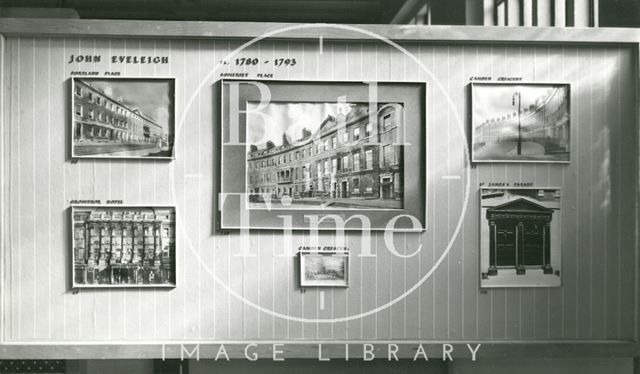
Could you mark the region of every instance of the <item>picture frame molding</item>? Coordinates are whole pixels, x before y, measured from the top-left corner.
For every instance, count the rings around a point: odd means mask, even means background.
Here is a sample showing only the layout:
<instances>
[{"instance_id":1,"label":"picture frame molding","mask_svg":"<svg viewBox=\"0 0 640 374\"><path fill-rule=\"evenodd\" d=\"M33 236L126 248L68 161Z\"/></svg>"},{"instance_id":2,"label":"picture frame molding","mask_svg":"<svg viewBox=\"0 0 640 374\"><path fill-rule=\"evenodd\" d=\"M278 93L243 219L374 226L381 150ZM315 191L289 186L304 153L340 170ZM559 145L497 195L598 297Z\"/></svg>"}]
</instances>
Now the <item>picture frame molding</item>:
<instances>
[{"instance_id":1,"label":"picture frame molding","mask_svg":"<svg viewBox=\"0 0 640 374\"><path fill-rule=\"evenodd\" d=\"M234 81L245 82L257 81L262 82L288 83L333 84L366 84L372 82L364 80L349 80L339 79L333 80L311 79L285 79L234 77L230 78L221 78L217 80L219 100L213 104L220 104L218 120L218 129L213 131L220 139L217 143L220 161L217 167L219 180L217 186L217 217L219 222L216 226L220 230L240 230L249 228L258 230L283 230L278 227L252 225L248 227L243 227L239 225L225 225L222 195L224 187L224 146L225 132L224 128L225 108L225 102L224 87L225 83ZM421 233L426 231L429 227L428 216L429 218L428 195L429 183L428 162L426 158L428 154L429 103L428 84L427 80L398 80L376 79L374 83L391 84L413 84L420 85L424 97L420 101L423 107L418 110L423 122L421 128L424 133L422 137L421 151L424 158L419 162L423 163L419 169L424 173L424 185L421 191L422 196L424 213L422 217L415 217L425 223L419 228L394 228L393 231L400 233L406 232ZM351 216L355 214L380 211L397 212L402 215L405 207L401 209L349 209ZM345 216L345 210L316 210L307 210L320 216L335 215ZM345 227L340 230L349 231L361 231L362 227ZM337 227L317 227L321 231L335 231ZM310 227L293 227L293 231L309 231ZM384 231L386 227L371 227L369 231ZM291 211L278 209L270 212L286 212ZM303 209L295 209L302 212L308 211ZM407 176L403 169L403 179ZM406 122L404 131L406 136ZM246 169L244 175L246 179Z\"/></svg>"}]
</instances>

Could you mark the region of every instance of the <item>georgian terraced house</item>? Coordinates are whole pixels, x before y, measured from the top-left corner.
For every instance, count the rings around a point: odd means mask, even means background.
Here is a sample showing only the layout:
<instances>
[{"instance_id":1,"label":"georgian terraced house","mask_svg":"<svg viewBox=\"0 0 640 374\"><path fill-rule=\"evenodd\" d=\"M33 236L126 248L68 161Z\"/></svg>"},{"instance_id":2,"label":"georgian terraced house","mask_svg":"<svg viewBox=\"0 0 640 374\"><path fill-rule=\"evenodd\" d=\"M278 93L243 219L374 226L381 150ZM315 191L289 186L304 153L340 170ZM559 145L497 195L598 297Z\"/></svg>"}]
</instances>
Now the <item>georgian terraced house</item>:
<instances>
[{"instance_id":1,"label":"georgian terraced house","mask_svg":"<svg viewBox=\"0 0 640 374\"><path fill-rule=\"evenodd\" d=\"M136 108L129 107L120 100L111 97L101 90L81 79L74 79L73 109L74 125L74 142L89 141L119 144L134 143L143 143L154 144L161 147L168 145L168 136L166 130L148 115Z\"/></svg>"},{"instance_id":2,"label":"georgian terraced house","mask_svg":"<svg viewBox=\"0 0 640 374\"><path fill-rule=\"evenodd\" d=\"M370 121L368 104L354 104L348 113L335 116L328 116L313 133L305 129L300 139L292 142L285 133L280 146L268 141L262 148L251 144L248 156L247 183L251 201L258 201L267 196L277 199L287 196L295 199L394 199L401 200L403 196L402 140L403 108L402 104L378 104L375 116L377 125Z\"/></svg>"}]
</instances>

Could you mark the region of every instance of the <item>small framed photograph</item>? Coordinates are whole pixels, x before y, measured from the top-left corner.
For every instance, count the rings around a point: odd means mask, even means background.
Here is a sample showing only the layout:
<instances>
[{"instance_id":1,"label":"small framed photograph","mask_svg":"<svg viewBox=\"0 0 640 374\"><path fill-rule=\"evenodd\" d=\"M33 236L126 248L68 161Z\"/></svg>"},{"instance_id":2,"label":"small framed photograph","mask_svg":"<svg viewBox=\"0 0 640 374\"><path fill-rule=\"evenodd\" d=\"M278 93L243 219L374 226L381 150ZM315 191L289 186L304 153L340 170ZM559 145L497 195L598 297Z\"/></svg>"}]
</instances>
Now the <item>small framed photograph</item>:
<instances>
[{"instance_id":1,"label":"small framed photograph","mask_svg":"<svg viewBox=\"0 0 640 374\"><path fill-rule=\"evenodd\" d=\"M72 129L71 134L71 155L72 159L93 158L116 158L161 159L170 160L174 158L173 150L175 131L175 79L171 78L71 78Z\"/></svg>"},{"instance_id":2,"label":"small framed photograph","mask_svg":"<svg viewBox=\"0 0 640 374\"><path fill-rule=\"evenodd\" d=\"M161 288L165 287L172 288L176 286L176 214L175 207L155 206L74 206L71 208L73 288L119 288L134 287L139 288L150 287Z\"/></svg>"},{"instance_id":3,"label":"small framed photograph","mask_svg":"<svg viewBox=\"0 0 640 374\"><path fill-rule=\"evenodd\" d=\"M480 189L481 213L480 244L481 287L557 287L561 285L561 240L562 236L561 197L561 189L536 187L537 188L484 188Z\"/></svg>"},{"instance_id":4,"label":"small framed photograph","mask_svg":"<svg viewBox=\"0 0 640 374\"><path fill-rule=\"evenodd\" d=\"M299 251L300 275L300 287L349 287L349 251Z\"/></svg>"},{"instance_id":5,"label":"small framed photograph","mask_svg":"<svg viewBox=\"0 0 640 374\"><path fill-rule=\"evenodd\" d=\"M221 229L308 229L334 230L337 226L349 230L375 230L424 231L426 224L426 166L425 157L426 139L425 112L426 86L425 82L349 82L222 80L221 187ZM290 224L283 221L283 217L290 217ZM395 227L388 227L389 222L395 223ZM411 170L409 178L404 170Z\"/></svg>"},{"instance_id":6,"label":"small framed photograph","mask_svg":"<svg viewBox=\"0 0 640 374\"><path fill-rule=\"evenodd\" d=\"M571 145L570 140L571 127L570 102L570 84L520 83L472 83L472 162L531 162L564 163L570 162Z\"/></svg>"}]
</instances>

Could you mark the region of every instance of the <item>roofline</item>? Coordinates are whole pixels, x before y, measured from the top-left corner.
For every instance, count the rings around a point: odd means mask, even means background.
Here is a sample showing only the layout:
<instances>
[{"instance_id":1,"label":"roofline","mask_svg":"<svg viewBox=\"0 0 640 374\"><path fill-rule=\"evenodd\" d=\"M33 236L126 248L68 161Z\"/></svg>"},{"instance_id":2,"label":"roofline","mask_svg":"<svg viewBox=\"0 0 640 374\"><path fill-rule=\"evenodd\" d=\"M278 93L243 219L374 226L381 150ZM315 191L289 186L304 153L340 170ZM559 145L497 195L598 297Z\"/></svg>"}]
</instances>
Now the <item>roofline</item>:
<instances>
[{"instance_id":1,"label":"roofline","mask_svg":"<svg viewBox=\"0 0 640 374\"><path fill-rule=\"evenodd\" d=\"M72 77L73 81L79 81L83 83L88 87L101 94L109 100L115 103L128 109L129 111L134 112L137 110L137 113L142 117L153 124L161 129L164 128L153 119L143 112L137 108L131 108L127 105L114 99L107 95L99 89L93 86L83 78L78 78Z\"/></svg>"}]
</instances>

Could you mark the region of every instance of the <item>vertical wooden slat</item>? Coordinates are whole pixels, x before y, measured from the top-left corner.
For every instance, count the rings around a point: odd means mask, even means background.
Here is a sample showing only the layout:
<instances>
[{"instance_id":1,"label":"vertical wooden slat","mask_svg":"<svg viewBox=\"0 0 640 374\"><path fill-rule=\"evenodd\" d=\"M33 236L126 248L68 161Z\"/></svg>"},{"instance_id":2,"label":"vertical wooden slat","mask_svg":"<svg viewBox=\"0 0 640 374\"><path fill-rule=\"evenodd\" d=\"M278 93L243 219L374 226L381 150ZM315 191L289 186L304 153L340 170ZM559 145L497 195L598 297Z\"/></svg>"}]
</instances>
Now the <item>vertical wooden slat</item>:
<instances>
[{"instance_id":1,"label":"vertical wooden slat","mask_svg":"<svg viewBox=\"0 0 640 374\"><path fill-rule=\"evenodd\" d=\"M522 0L522 11L523 21L522 26L526 26L529 27L534 25L534 1L532 0Z\"/></svg>"},{"instance_id":2,"label":"vertical wooden slat","mask_svg":"<svg viewBox=\"0 0 640 374\"><path fill-rule=\"evenodd\" d=\"M36 326L34 322L37 311L37 302L35 293L39 275L35 266L36 253L38 245L37 240L37 216L35 204L37 197L36 174L37 123L38 123L35 110L38 97L36 90L36 42L35 38L24 39L23 47L25 52L21 67L23 76L26 81L23 93L24 104L28 106L23 109L23 119L21 125L23 135L20 154L23 162L21 177L22 190L21 194L22 200L21 204L22 248L22 253L29 253L30 257L24 256L21 265L21 270L24 277L20 282L23 295L23 308L21 319L21 329L24 336L34 338Z\"/></svg>"},{"instance_id":3,"label":"vertical wooden slat","mask_svg":"<svg viewBox=\"0 0 640 374\"><path fill-rule=\"evenodd\" d=\"M7 220L4 219L7 207L4 203L9 201L6 195L8 190L4 187L0 193L0 218L2 221L0 224L0 244L4 251L0 256L0 343L3 343L5 338L5 314L7 302L6 303L5 280L5 261L4 250L8 245L7 234ZM10 95L3 95L0 101L0 186L4 186L7 179L5 162L9 156L7 152L8 148L6 143L8 139L6 128L8 127L9 122L6 116L7 112L5 108L8 106L7 100ZM0 90L7 93L9 87L5 72L6 66L5 57L7 53L6 44L6 38L0 33Z\"/></svg>"},{"instance_id":4,"label":"vertical wooden slat","mask_svg":"<svg viewBox=\"0 0 640 374\"><path fill-rule=\"evenodd\" d=\"M589 92L589 97L591 129L590 136L592 146L590 164L592 178L601 181L591 186L591 201L590 212L592 228L590 232L593 249L592 258L594 270L591 277L592 299L592 337L596 339L603 339L605 334L606 309L607 305L601 301L606 300L607 290L607 273L608 251L602 251L597 248L612 248L609 238L608 225L612 210L610 193L611 179L610 169L611 165L610 136L608 127L598 124L607 122L603 111L595 111L596 108L603 108L606 104L605 84L615 72L609 70L603 60L604 50L592 49L590 55L589 73L591 77L591 88Z\"/></svg>"},{"instance_id":5,"label":"vertical wooden slat","mask_svg":"<svg viewBox=\"0 0 640 374\"><path fill-rule=\"evenodd\" d=\"M553 26L558 27L564 27L566 24L566 1L568 0L554 0L554 13Z\"/></svg>"},{"instance_id":6,"label":"vertical wooden slat","mask_svg":"<svg viewBox=\"0 0 640 374\"><path fill-rule=\"evenodd\" d=\"M435 48L432 44L431 46L418 46L418 56L420 60L424 65L426 71L421 72L420 79L427 82L426 95L428 99L426 103L426 119L425 129L427 141L426 158L426 166L427 170L431 170L431 163L433 159L430 155L434 152L433 147L429 147L430 141L433 137L435 112L432 108L435 98L435 83L431 75L434 71L435 67ZM433 336L434 332L434 302L433 304L435 288L433 276L429 277L418 290L418 299L421 305L419 319L418 323L420 336ZM419 255L419 267L420 277L424 276L433 264L433 260L435 249L433 238L433 230L427 230L428 234L423 236L421 242L424 246L423 250ZM432 202L432 196L435 196L434 188L429 184L426 190L427 207L431 207L427 211L427 227L433 227L435 214Z\"/></svg>"},{"instance_id":7,"label":"vertical wooden slat","mask_svg":"<svg viewBox=\"0 0 640 374\"><path fill-rule=\"evenodd\" d=\"M451 260L450 265L450 275L448 281L450 285L450 294L449 299L450 307L449 336L453 339L462 339L465 312L467 303L465 299L462 286L465 282L467 276L473 275L464 273L463 268L467 255L464 248L469 248L469 244L464 239L465 224L463 224L454 238L454 234L463 211L466 175L461 171L466 170L468 160L459 146L465 142L463 112L464 114L464 90L460 89L456 90L455 87L462 87L469 78L464 76L463 68L467 58L464 52L464 48L455 46L449 49L449 60L453 66L457 66L461 68L449 70L450 78L446 88L450 93L449 113L448 118L449 126L448 142L449 162L447 175L457 175L461 179L441 179L441 183L445 183L450 191L449 216L449 225L448 229L449 241L453 243L449 256Z\"/></svg>"},{"instance_id":8,"label":"vertical wooden slat","mask_svg":"<svg viewBox=\"0 0 640 374\"><path fill-rule=\"evenodd\" d=\"M640 79L640 45L635 45L632 49L631 56L634 61L633 68L636 83L634 91L635 96L634 109L634 114L636 119L634 125L636 134L635 138L636 152L636 165L635 169L636 173L636 187L635 194L636 198L635 209L635 240L634 244L635 250L635 266L634 270L635 274L634 311L634 321L635 329L633 337L636 342L640 337L640 245L640 202L637 197L640 190L640 162L637 160L640 159L640 124L640 87L637 83ZM634 369L636 372L640 371L640 363L638 359L634 359Z\"/></svg>"},{"instance_id":9,"label":"vertical wooden slat","mask_svg":"<svg viewBox=\"0 0 640 374\"><path fill-rule=\"evenodd\" d=\"M637 156L630 158L631 162L622 164L621 196L628 197L631 202L624 204L620 213L622 217L635 217L635 207L638 203L638 188L635 176L639 161ZM624 124L625 132L639 131L631 126L632 118L637 118L637 110L635 106L636 84L622 84L620 88L620 104L619 109L620 121ZM621 326L631 326L637 318L634 308L636 303L635 297L623 297L620 307L621 315ZM629 247L635 243L636 225L633 219L626 219L623 223L621 230L623 247L620 252L629 255ZM632 284L637 276L637 262L623 261L621 265L621 285ZM630 49L623 49L621 53L621 58L619 66L620 71L637 72L637 66ZM638 136L628 136L621 139L622 154L634 154L638 148ZM631 330L621 331L623 338L631 339L635 337L635 331ZM621 292L625 292L624 288Z\"/></svg>"},{"instance_id":10,"label":"vertical wooden slat","mask_svg":"<svg viewBox=\"0 0 640 374\"><path fill-rule=\"evenodd\" d=\"M506 1L501 2L496 8L496 25L499 26L506 26L507 24L507 5Z\"/></svg>"},{"instance_id":11,"label":"vertical wooden slat","mask_svg":"<svg viewBox=\"0 0 640 374\"><path fill-rule=\"evenodd\" d=\"M537 5L536 14L537 15L536 20L536 25L544 27L552 25L552 4L553 0L536 0L535 3Z\"/></svg>"},{"instance_id":12,"label":"vertical wooden slat","mask_svg":"<svg viewBox=\"0 0 640 374\"><path fill-rule=\"evenodd\" d=\"M429 184L429 188L433 191L434 195L432 203L429 207L434 213L434 219L430 221L433 241L433 255L435 260L439 259L449 240L449 222L445 219L441 219L437 217L447 217L448 212L448 205L451 197L446 185L439 182L442 176L448 174L449 164L448 158L433 170L432 179ZM445 337L449 334L450 314L449 298L450 292L448 281L450 274L450 258L446 257L440 264L433 274L431 283L433 288L434 300L442 301L434 304L432 309L434 335ZM449 122L448 111L442 111L434 109L448 107L447 98L447 81L441 86L435 86L432 102L432 112L434 116L433 124L444 124L444 126L434 126L428 145L435 154L449 154ZM446 76L451 72L451 68L448 64L450 60L450 47L444 46L434 49L435 61L432 72L436 77ZM444 141L434 142L435 139L441 139Z\"/></svg>"},{"instance_id":13,"label":"vertical wooden slat","mask_svg":"<svg viewBox=\"0 0 640 374\"><path fill-rule=\"evenodd\" d=\"M483 0L483 26L493 26L497 25L496 18L496 0Z\"/></svg>"},{"instance_id":14,"label":"vertical wooden slat","mask_svg":"<svg viewBox=\"0 0 640 374\"><path fill-rule=\"evenodd\" d=\"M574 27L587 27L591 26L591 18L592 0L573 0L573 9Z\"/></svg>"},{"instance_id":15,"label":"vertical wooden slat","mask_svg":"<svg viewBox=\"0 0 640 374\"><path fill-rule=\"evenodd\" d=\"M18 199L16 175L19 171L19 165L12 160L14 153L18 146L16 139L19 135L17 127L13 125L19 118L20 110L12 110L10 108L19 107L19 97L20 83L18 78L20 62L20 57L19 38L15 38L8 42L8 50L11 51L11 58L10 77L8 90L16 95L6 95L10 97L7 110L8 114L7 123L9 123L8 135L9 143L8 148L9 155L8 159L11 163L8 168L8 197L6 201L9 205L7 210L13 219ZM10 306L7 310L5 329L7 335L3 338L6 340L16 337L15 320L17 305L16 299L18 292L14 286L13 279L16 277L15 262L18 261L14 248L16 246L19 235L18 230L19 225L12 219L6 219L9 222L8 235L11 241L7 243L7 259L6 263L7 279L8 287L6 305Z\"/></svg>"},{"instance_id":16,"label":"vertical wooden slat","mask_svg":"<svg viewBox=\"0 0 640 374\"><path fill-rule=\"evenodd\" d=\"M522 4L521 0L506 0L507 5L506 26L523 26L522 19Z\"/></svg>"}]
</instances>

